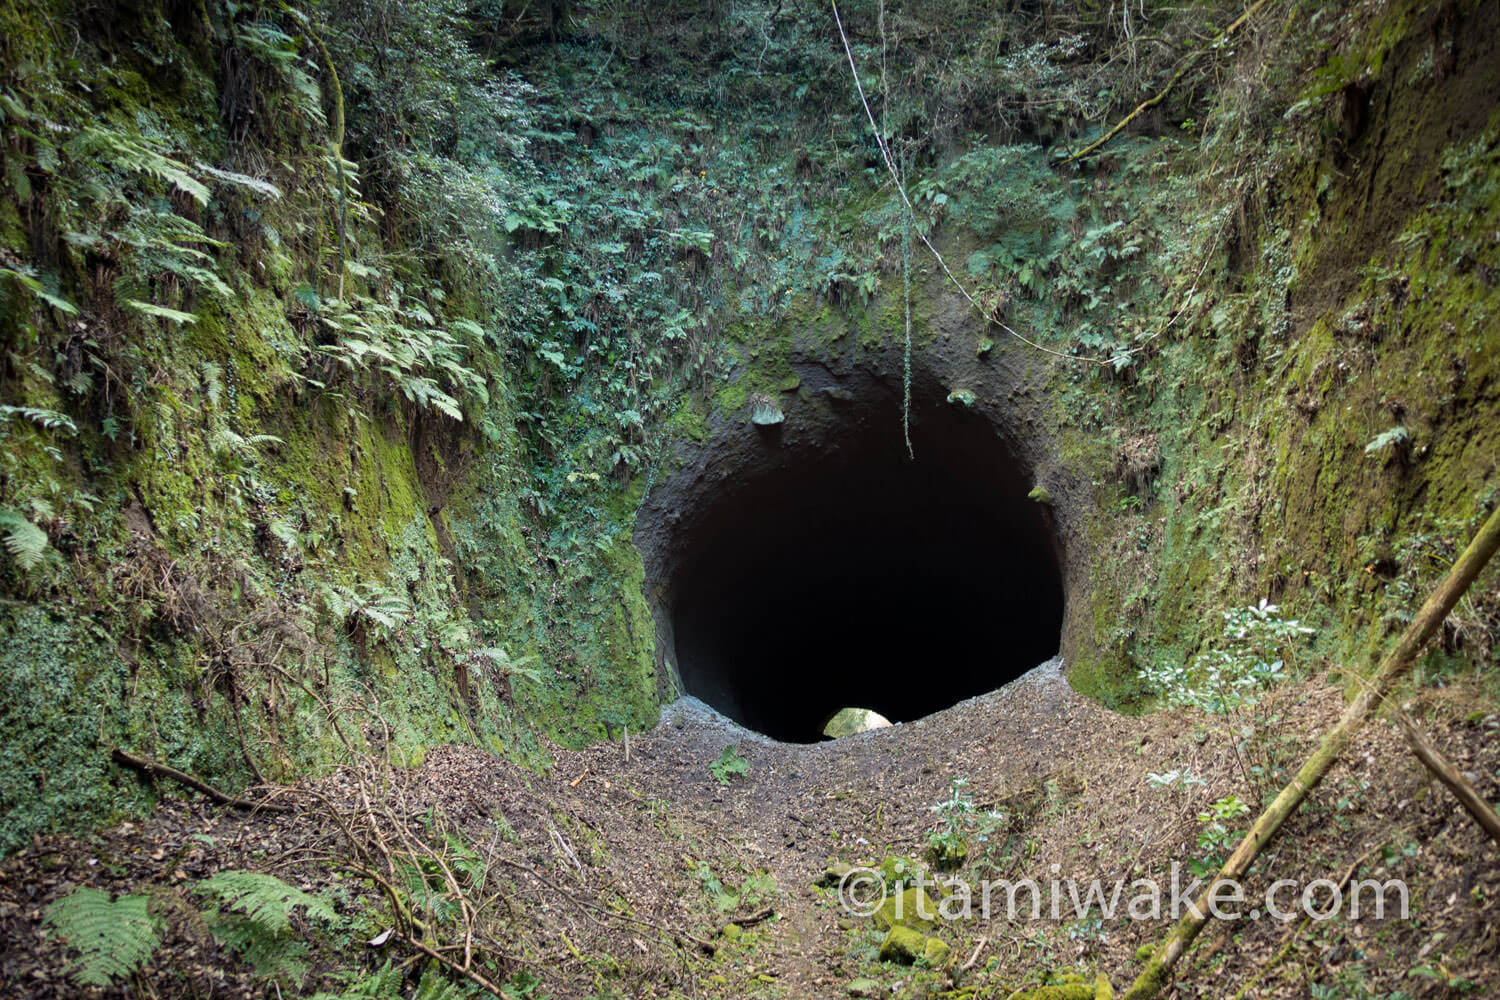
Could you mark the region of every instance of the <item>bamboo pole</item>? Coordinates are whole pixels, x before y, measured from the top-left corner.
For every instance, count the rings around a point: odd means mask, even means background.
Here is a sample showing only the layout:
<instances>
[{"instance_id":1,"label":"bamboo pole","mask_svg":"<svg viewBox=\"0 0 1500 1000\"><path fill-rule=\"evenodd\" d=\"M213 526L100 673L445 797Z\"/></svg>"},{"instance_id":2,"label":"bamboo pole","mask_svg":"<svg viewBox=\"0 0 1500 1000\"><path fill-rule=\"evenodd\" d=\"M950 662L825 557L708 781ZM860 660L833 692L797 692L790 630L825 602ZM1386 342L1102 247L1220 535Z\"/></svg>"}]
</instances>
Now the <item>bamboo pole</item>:
<instances>
[{"instance_id":1,"label":"bamboo pole","mask_svg":"<svg viewBox=\"0 0 1500 1000\"><path fill-rule=\"evenodd\" d=\"M1390 651L1316 751L1258 819L1220 871L1157 948L1122 1000L1147 1000L1162 990L1175 966L1210 919L1207 903L1221 882L1241 880L1257 856L1337 761L1367 718L1410 667L1414 659L1500 546L1500 509L1495 510L1437 588L1430 595L1395 647Z\"/></svg>"},{"instance_id":2,"label":"bamboo pole","mask_svg":"<svg viewBox=\"0 0 1500 1000\"><path fill-rule=\"evenodd\" d=\"M1500 845L1500 817L1457 767L1425 739L1421 732L1405 713L1398 713L1397 721L1415 754L1434 776L1448 788L1476 821L1484 828L1495 842Z\"/></svg>"}]
</instances>

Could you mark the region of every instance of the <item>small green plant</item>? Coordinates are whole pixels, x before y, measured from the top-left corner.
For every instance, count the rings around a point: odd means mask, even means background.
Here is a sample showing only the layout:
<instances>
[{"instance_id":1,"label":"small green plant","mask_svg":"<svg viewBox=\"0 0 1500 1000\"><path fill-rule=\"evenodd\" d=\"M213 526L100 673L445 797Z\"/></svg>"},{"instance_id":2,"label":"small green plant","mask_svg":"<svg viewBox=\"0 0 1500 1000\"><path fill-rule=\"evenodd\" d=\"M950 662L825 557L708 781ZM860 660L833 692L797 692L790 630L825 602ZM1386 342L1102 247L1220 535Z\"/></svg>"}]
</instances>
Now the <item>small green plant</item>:
<instances>
[{"instance_id":1,"label":"small green plant","mask_svg":"<svg viewBox=\"0 0 1500 1000\"><path fill-rule=\"evenodd\" d=\"M719 760L710 765L709 770L713 777L718 781L721 786L728 786L735 777L743 778L749 773L749 766L747 760L741 755L733 743L724 748Z\"/></svg>"},{"instance_id":2,"label":"small green plant","mask_svg":"<svg viewBox=\"0 0 1500 1000\"><path fill-rule=\"evenodd\" d=\"M1249 812L1249 806L1231 794L1212 803L1208 809L1198 814L1198 820L1206 825L1198 836L1198 846L1206 852L1204 858L1188 863L1189 870L1199 877L1206 877L1222 869L1227 853L1239 839L1239 835L1230 829L1229 822Z\"/></svg>"},{"instance_id":3,"label":"small green plant","mask_svg":"<svg viewBox=\"0 0 1500 1000\"><path fill-rule=\"evenodd\" d=\"M934 864L942 871L952 871L961 866L968 856L971 837L982 843L987 842L988 836L1004 822L1005 816L997 811L980 811L975 805L971 794L964 790L968 783L968 778L954 777L948 798L928 808L939 815L939 826L928 835L928 850Z\"/></svg>"},{"instance_id":4,"label":"small green plant","mask_svg":"<svg viewBox=\"0 0 1500 1000\"><path fill-rule=\"evenodd\" d=\"M1148 772L1147 778L1149 783L1155 786L1164 787L1179 786L1185 788L1193 786L1201 786L1205 784L1205 780L1194 775L1188 769L1178 770L1173 769L1165 772Z\"/></svg>"},{"instance_id":5,"label":"small green plant","mask_svg":"<svg viewBox=\"0 0 1500 1000\"><path fill-rule=\"evenodd\" d=\"M1374 455L1383 452L1387 449L1397 449L1408 441L1410 436L1406 428L1399 425L1391 428L1377 435L1365 446L1364 451L1365 455Z\"/></svg>"},{"instance_id":6,"label":"small green plant","mask_svg":"<svg viewBox=\"0 0 1500 1000\"><path fill-rule=\"evenodd\" d=\"M126 895L113 900L108 892L85 887L59 899L46 908L44 923L80 955L67 973L80 986L104 987L124 980L142 967L159 945L159 923L148 911L149 897L142 895Z\"/></svg>"},{"instance_id":7,"label":"small green plant","mask_svg":"<svg viewBox=\"0 0 1500 1000\"><path fill-rule=\"evenodd\" d=\"M1442 960L1435 960L1411 969L1408 975L1414 978L1424 978L1432 980L1451 991L1461 993L1468 992L1476 988L1478 984L1466 977L1450 970Z\"/></svg>"},{"instance_id":8,"label":"small green plant","mask_svg":"<svg viewBox=\"0 0 1500 1000\"><path fill-rule=\"evenodd\" d=\"M1204 651L1191 664L1159 663L1142 668L1142 677L1161 694L1167 705L1197 707L1208 713L1229 717L1223 731L1232 739L1236 758L1247 783L1275 783L1279 763L1274 758L1275 743L1256 742L1255 735L1267 730L1279 719L1258 708L1261 692L1284 679L1297 645L1315 632L1297 619L1282 618L1280 607L1264 599L1257 604L1225 611L1224 647Z\"/></svg>"},{"instance_id":9,"label":"small green plant","mask_svg":"<svg viewBox=\"0 0 1500 1000\"><path fill-rule=\"evenodd\" d=\"M1313 629L1302 625L1298 619L1282 619L1279 606L1264 600L1257 604L1224 612L1226 648L1209 650L1199 655L1191 666L1162 663L1143 668L1143 676L1172 706L1194 706L1214 714L1227 714L1240 707L1256 704L1256 692L1284 679L1287 662L1296 642L1315 633Z\"/></svg>"}]
</instances>

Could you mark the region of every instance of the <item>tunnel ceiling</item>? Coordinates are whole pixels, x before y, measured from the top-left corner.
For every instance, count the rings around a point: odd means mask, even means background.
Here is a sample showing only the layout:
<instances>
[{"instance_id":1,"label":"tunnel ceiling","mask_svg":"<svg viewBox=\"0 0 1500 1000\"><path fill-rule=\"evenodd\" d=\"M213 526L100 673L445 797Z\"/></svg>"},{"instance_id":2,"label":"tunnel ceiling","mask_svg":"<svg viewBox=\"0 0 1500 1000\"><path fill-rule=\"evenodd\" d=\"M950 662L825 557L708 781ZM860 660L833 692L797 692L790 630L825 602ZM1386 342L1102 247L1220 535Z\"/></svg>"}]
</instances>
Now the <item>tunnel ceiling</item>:
<instances>
[{"instance_id":1,"label":"tunnel ceiling","mask_svg":"<svg viewBox=\"0 0 1500 1000\"><path fill-rule=\"evenodd\" d=\"M902 442L899 402L885 382L873 381L851 392L823 393L801 429L740 429L704 464L713 471L671 499L674 507L655 544L671 556L647 561L668 579L658 581L664 630L685 689L748 727L784 741L814 742L830 714L851 705L873 709L895 721L913 720L1003 684L1057 653L1064 608L1057 549L1044 506L1028 498L1033 479L986 418L947 400L942 386L919 386L913 406L913 460Z\"/></svg>"}]
</instances>

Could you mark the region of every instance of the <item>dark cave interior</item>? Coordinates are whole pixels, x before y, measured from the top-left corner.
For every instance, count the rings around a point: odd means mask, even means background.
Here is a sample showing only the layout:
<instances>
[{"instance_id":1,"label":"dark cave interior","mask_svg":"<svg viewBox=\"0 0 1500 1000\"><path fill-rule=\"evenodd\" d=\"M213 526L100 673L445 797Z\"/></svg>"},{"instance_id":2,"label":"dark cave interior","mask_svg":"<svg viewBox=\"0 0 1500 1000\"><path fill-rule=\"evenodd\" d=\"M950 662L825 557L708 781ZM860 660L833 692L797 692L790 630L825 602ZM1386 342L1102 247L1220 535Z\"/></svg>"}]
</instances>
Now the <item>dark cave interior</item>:
<instances>
[{"instance_id":1,"label":"dark cave interior","mask_svg":"<svg viewBox=\"0 0 1500 1000\"><path fill-rule=\"evenodd\" d=\"M914 720L1005 684L1058 652L1064 605L1059 552L1046 506L1028 498L1032 477L985 418L939 397L913 405L914 460L907 457L899 425L884 406L879 419L849 420L828 440L794 450L741 475L710 497L674 540L677 555L670 608L678 667L688 691L752 730L789 742L816 742L828 717L847 705L873 709L895 722Z\"/></svg>"}]
</instances>

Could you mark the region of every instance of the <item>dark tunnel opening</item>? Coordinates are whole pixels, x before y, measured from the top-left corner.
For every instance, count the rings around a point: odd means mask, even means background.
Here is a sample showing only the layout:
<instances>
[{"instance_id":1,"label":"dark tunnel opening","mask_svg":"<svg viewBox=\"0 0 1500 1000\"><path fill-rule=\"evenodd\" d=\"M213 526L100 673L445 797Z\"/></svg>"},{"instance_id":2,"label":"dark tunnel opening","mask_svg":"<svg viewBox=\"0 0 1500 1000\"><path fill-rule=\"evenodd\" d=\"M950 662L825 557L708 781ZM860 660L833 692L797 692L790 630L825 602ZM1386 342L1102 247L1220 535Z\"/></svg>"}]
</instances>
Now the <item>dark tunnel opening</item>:
<instances>
[{"instance_id":1,"label":"dark tunnel opening","mask_svg":"<svg viewBox=\"0 0 1500 1000\"><path fill-rule=\"evenodd\" d=\"M1064 605L1059 555L1045 506L1027 497L1033 480L986 418L938 398L913 411L914 460L907 457L899 426L884 407L878 419L842 422L830 439L791 452L726 481L674 538L675 564L670 611L678 667L685 689L747 727L786 742L816 742L829 716L847 705L872 709L895 721L912 721L999 686L1058 653Z\"/></svg>"}]
</instances>

